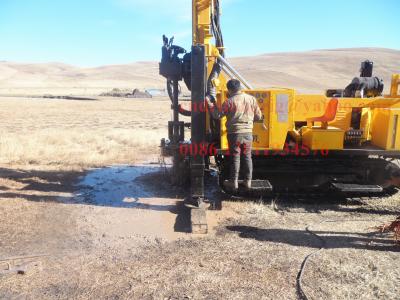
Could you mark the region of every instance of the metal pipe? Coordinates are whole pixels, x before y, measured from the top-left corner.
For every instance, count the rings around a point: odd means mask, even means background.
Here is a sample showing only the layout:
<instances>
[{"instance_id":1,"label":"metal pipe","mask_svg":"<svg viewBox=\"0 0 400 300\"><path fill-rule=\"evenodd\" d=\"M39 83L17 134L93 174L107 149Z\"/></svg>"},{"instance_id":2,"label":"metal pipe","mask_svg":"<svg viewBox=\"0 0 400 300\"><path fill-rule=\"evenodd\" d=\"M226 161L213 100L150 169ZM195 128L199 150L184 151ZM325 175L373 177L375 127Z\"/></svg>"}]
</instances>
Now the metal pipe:
<instances>
[{"instance_id":1,"label":"metal pipe","mask_svg":"<svg viewBox=\"0 0 400 300\"><path fill-rule=\"evenodd\" d=\"M229 78L234 79L235 79L235 76L228 70L230 69L228 69L223 65L222 64L222 69L223 71Z\"/></svg>"},{"instance_id":2,"label":"metal pipe","mask_svg":"<svg viewBox=\"0 0 400 300\"><path fill-rule=\"evenodd\" d=\"M231 79L238 79L237 76L234 75L226 66L222 65L222 71ZM244 83L242 82L241 82L242 84ZM251 89L250 87L249 89Z\"/></svg>"},{"instance_id":3,"label":"metal pipe","mask_svg":"<svg viewBox=\"0 0 400 300\"><path fill-rule=\"evenodd\" d=\"M177 79L173 80L173 104L174 114L173 121L175 122L179 122L179 83Z\"/></svg>"},{"instance_id":4,"label":"metal pipe","mask_svg":"<svg viewBox=\"0 0 400 300\"><path fill-rule=\"evenodd\" d=\"M251 90L254 88L231 66L227 60L220 55L218 58L221 62L232 74L233 75L248 89Z\"/></svg>"},{"instance_id":5,"label":"metal pipe","mask_svg":"<svg viewBox=\"0 0 400 300\"><path fill-rule=\"evenodd\" d=\"M179 114L179 83L176 77L174 81L173 79L173 129L173 139L175 144L177 144L180 142L179 125L179 119L180 121Z\"/></svg>"},{"instance_id":6,"label":"metal pipe","mask_svg":"<svg viewBox=\"0 0 400 300\"><path fill-rule=\"evenodd\" d=\"M222 71L231 79L238 79L237 76L236 76L224 65L222 65ZM241 83L244 85L242 81Z\"/></svg>"}]
</instances>

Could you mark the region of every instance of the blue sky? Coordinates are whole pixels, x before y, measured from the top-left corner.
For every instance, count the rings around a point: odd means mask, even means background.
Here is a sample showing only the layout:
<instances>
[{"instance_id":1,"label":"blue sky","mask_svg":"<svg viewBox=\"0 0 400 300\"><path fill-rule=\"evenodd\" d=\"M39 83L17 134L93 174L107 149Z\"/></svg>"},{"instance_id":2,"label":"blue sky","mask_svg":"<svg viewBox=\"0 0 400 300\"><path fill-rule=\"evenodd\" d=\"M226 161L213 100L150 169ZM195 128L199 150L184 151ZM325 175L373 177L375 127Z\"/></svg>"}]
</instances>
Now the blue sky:
<instances>
[{"instance_id":1,"label":"blue sky","mask_svg":"<svg viewBox=\"0 0 400 300\"><path fill-rule=\"evenodd\" d=\"M159 60L162 34L176 35L176 43L189 49L191 41L191 0L0 0L0 60L24 62L44 62L55 61L84 66L126 63L137 61ZM400 7L399 0L279 0L221 0L223 11L222 22L228 56L243 56L274 52L353 47L380 47L400 49L399 19Z\"/></svg>"}]
</instances>

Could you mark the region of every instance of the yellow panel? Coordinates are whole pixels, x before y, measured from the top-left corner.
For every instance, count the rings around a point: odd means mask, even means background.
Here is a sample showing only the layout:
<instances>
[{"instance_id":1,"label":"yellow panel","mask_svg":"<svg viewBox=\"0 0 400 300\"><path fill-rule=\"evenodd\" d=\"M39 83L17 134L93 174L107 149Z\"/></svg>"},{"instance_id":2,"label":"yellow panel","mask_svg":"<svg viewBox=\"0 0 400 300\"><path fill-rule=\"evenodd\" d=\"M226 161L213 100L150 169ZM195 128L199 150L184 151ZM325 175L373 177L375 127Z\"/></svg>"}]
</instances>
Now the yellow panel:
<instances>
[{"instance_id":1,"label":"yellow panel","mask_svg":"<svg viewBox=\"0 0 400 300\"><path fill-rule=\"evenodd\" d=\"M227 132L226 126L227 118L225 117L221 119L221 149L226 150L228 149L228 145Z\"/></svg>"},{"instance_id":2,"label":"yellow panel","mask_svg":"<svg viewBox=\"0 0 400 300\"><path fill-rule=\"evenodd\" d=\"M390 142L391 151L392 150L400 150L400 129L399 131L400 123L400 118L399 111L393 111L392 114L392 131L390 137L394 139Z\"/></svg>"},{"instance_id":3,"label":"yellow panel","mask_svg":"<svg viewBox=\"0 0 400 300\"><path fill-rule=\"evenodd\" d=\"M371 140L371 129L372 113L371 109L367 108L363 108L362 111L361 121L360 128L364 131L363 134L363 138L366 142L366 140Z\"/></svg>"},{"instance_id":4,"label":"yellow panel","mask_svg":"<svg viewBox=\"0 0 400 300\"><path fill-rule=\"evenodd\" d=\"M390 117L390 111L387 109L374 109L373 112L372 123L371 134L372 140L372 144L379 147L383 149L388 149L389 139L388 140L389 135Z\"/></svg>"},{"instance_id":5,"label":"yellow panel","mask_svg":"<svg viewBox=\"0 0 400 300\"><path fill-rule=\"evenodd\" d=\"M275 90L271 91L270 111L269 130L269 148L271 149L282 150L284 147L288 132L294 130L294 120L293 116L294 112L294 90Z\"/></svg>"},{"instance_id":6,"label":"yellow panel","mask_svg":"<svg viewBox=\"0 0 400 300\"><path fill-rule=\"evenodd\" d=\"M246 91L246 93L254 96L257 100L265 118L264 125L261 123L255 123L253 133L254 138L253 147L256 150L274 149L281 150L284 148L287 135L289 131L293 130L294 126L293 117L293 107L294 91L289 89L283 90L260 90ZM224 150L228 149L226 126L226 118L224 118L221 123L221 145Z\"/></svg>"},{"instance_id":7,"label":"yellow panel","mask_svg":"<svg viewBox=\"0 0 400 300\"><path fill-rule=\"evenodd\" d=\"M264 123L255 123L253 133L254 138L253 147L256 150L260 150L273 149L280 150L284 149L286 138L289 131L293 130L294 126L293 115L293 109L294 91L289 89L283 90L260 90L244 91L247 93L254 96L256 98L265 118ZM226 117L221 122L221 148L225 150L228 149L228 145L226 127Z\"/></svg>"},{"instance_id":8,"label":"yellow panel","mask_svg":"<svg viewBox=\"0 0 400 300\"><path fill-rule=\"evenodd\" d=\"M257 100L260 108L265 118L264 123L267 126L263 126L263 122L257 122L254 124L253 135L253 148L258 150L269 149L269 131L263 127L268 127L269 119L270 94L268 91L262 90L253 90L251 91L244 91L248 94L254 96ZM228 145L226 125L227 120L225 116L221 121L221 147L224 151L228 149Z\"/></svg>"},{"instance_id":9,"label":"yellow panel","mask_svg":"<svg viewBox=\"0 0 400 300\"><path fill-rule=\"evenodd\" d=\"M305 122L308 118L317 117L323 115L325 111L327 103L328 103L329 99L323 95L308 95L296 94L294 108L294 120L297 122Z\"/></svg>"},{"instance_id":10,"label":"yellow panel","mask_svg":"<svg viewBox=\"0 0 400 300\"><path fill-rule=\"evenodd\" d=\"M269 117L270 93L266 91L248 91L247 93L255 97L264 116L264 121L254 123L253 136L253 148L257 150L268 149L269 147L269 131L264 128L268 128L269 121Z\"/></svg>"},{"instance_id":11,"label":"yellow panel","mask_svg":"<svg viewBox=\"0 0 400 300\"><path fill-rule=\"evenodd\" d=\"M350 128L352 112L352 108L340 107L339 105L337 112L335 120L329 123L331 125L334 127L336 127L346 131L347 130Z\"/></svg>"},{"instance_id":12,"label":"yellow panel","mask_svg":"<svg viewBox=\"0 0 400 300\"><path fill-rule=\"evenodd\" d=\"M227 118L225 117L221 119L221 126L220 124L221 130L221 134L220 132L221 138L221 149L227 150L229 147L228 148L227 130L226 128ZM228 97L227 97L226 93L224 93L220 95L219 102L218 102L221 108L222 107L222 103L226 101L227 101Z\"/></svg>"},{"instance_id":13,"label":"yellow panel","mask_svg":"<svg viewBox=\"0 0 400 300\"><path fill-rule=\"evenodd\" d=\"M391 87L391 91L390 96L393 97L400 97L400 74L394 74L392 77Z\"/></svg>"},{"instance_id":14,"label":"yellow panel","mask_svg":"<svg viewBox=\"0 0 400 300\"><path fill-rule=\"evenodd\" d=\"M212 36L211 29L211 0L192 0L192 27L193 25L192 31L192 35L193 45L201 44L205 45L206 49L206 55L209 56L211 55L211 40Z\"/></svg>"},{"instance_id":15,"label":"yellow panel","mask_svg":"<svg viewBox=\"0 0 400 300\"><path fill-rule=\"evenodd\" d=\"M371 134L372 136L372 144L377 146L386 150L400 150L400 110L395 108L393 109L376 109L373 111L372 126Z\"/></svg>"},{"instance_id":16,"label":"yellow panel","mask_svg":"<svg viewBox=\"0 0 400 300\"><path fill-rule=\"evenodd\" d=\"M322 129L318 127L308 128L304 127L302 131L303 143L312 150L342 150L344 143L344 131L340 129L334 127L330 127L327 129Z\"/></svg>"}]
</instances>

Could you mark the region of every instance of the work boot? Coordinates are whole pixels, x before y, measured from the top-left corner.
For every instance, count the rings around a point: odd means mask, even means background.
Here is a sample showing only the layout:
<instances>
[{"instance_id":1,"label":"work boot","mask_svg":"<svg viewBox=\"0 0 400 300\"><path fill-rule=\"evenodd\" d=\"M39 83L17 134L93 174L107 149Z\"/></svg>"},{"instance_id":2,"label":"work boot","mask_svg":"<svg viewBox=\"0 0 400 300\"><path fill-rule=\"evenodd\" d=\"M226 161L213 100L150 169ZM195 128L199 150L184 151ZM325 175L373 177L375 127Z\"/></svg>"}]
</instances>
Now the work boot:
<instances>
[{"instance_id":1,"label":"work boot","mask_svg":"<svg viewBox=\"0 0 400 300\"><path fill-rule=\"evenodd\" d=\"M242 185L246 190L250 190L252 185L252 181L250 180L244 180L242 184Z\"/></svg>"},{"instance_id":2,"label":"work boot","mask_svg":"<svg viewBox=\"0 0 400 300\"><path fill-rule=\"evenodd\" d=\"M229 180L224 182L224 187L225 187L227 191L232 192L236 192L238 189L238 181L236 180Z\"/></svg>"}]
</instances>

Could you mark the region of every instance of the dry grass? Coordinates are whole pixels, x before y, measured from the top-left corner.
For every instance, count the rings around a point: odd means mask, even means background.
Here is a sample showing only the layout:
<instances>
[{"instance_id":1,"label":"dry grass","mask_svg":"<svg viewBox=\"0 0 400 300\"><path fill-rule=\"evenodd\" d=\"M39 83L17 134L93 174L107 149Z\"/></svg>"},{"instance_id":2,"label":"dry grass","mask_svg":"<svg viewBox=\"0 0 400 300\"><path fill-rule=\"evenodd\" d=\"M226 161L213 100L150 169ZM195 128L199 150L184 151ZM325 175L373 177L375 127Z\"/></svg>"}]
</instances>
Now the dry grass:
<instances>
[{"instance_id":1,"label":"dry grass","mask_svg":"<svg viewBox=\"0 0 400 300\"><path fill-rule=\"evenodd\" d=\"M128 100L103 99L99 101L81 101L57 100L1 98L0 103L0 163L4 165L36 165L62 167L85 167L102 166L110 164L130 164L149 155L158 156L158 148L161 138L166 136L167 132L165 128L170 116L170 106L168 101L160 99Z\"/></svg>"},{"instance_id":2,"label":"dry grass","mask_svg":"<svg viewBox=\"0 0 400 300\"><path fill-rule=\"evenodd\" d=\"M149 220L142 225L154 224L150 211L98 206L77 200L75 180L84 173L73 170L116 163L131 163L156 156L160 137L165 137L170 105L168 101L156 99L150 100L127 100L103 99L99 101L85 101L18 99L2 98L0 102L0 174L0 258L45 253L49 257L37 258L24 275L14 274L0 275L0 298L59 299L296 299L296 277L304 257L320 247L320 241L305 231L307 225L327 240L328 249L311 259L304 276L304 287L311 299L398 299L400 274L399 252L390 236L371 233L373 227L389 221L398 213L400 198L396 195L386 199L325 202L323 198L316 201L277 201L274 206L269 203L223 202L223 212L209 212L210 224L216 224L216 234L207 237L165 242L144 236L123 236L112 230L116 224L140 214ZM168 187L156 183L160 176L142 182L147 188L174 200ZM206 189L217 190L215 179ZM323 223L327 220L339 220L334 223ZM5 267L0 262L0 271Z\"/></svg>"}]
</instances>

